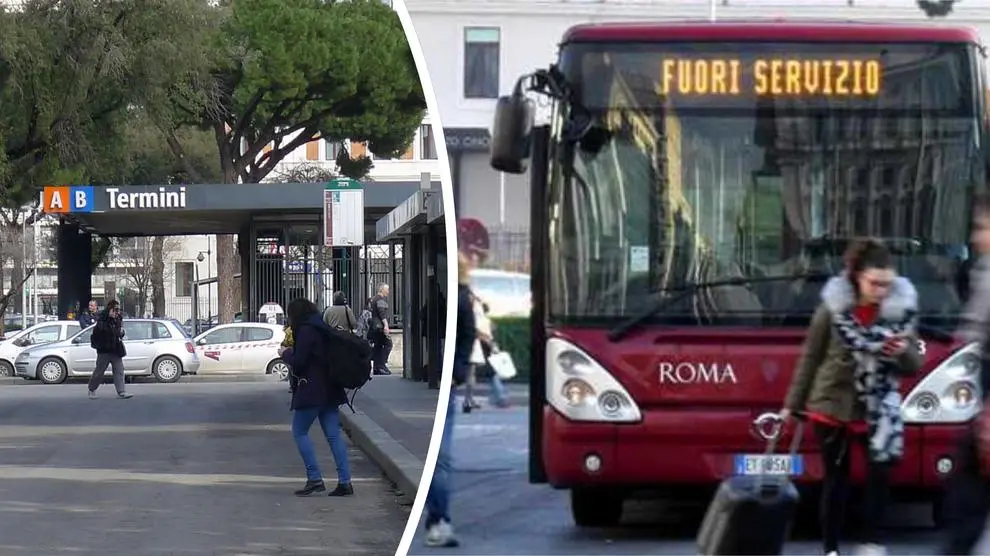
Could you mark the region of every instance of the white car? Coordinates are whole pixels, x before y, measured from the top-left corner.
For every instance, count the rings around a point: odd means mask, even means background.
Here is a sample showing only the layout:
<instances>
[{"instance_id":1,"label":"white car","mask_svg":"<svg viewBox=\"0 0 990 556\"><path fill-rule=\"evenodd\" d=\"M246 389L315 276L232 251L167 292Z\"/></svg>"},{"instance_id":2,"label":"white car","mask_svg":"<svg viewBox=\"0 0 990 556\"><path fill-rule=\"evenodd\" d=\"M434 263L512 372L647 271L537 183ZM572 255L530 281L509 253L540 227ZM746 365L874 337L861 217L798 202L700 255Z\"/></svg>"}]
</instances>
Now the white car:
<instances>
[{"instance_id":1,"label":"white car","mask_svg":"<svg viewBox=\"0 0 990 556\"><path fill-rule=\"evenodd\" d=\"M276 374L282 381L288 377L289 369L285 362L278 356L278 349L285 336L282 326L274 324L249 322L241 322L232 324L219 325L197 336L193 341L196 353L201 362L199 373L255 373Z\"/></svg>"},{"instance_id":2,"label":"white car","mask_svg":"<svg viewBox=\"0 0 990 556\"><path fill-rule=\"evenodd\" d=\"M489 306L489 317L518 316L529 316L531 309L530 278L529 274L489 269L476 269L471 272L471 288L479 298Z\"/></svg>"},{"instance_id":3,"label":"white car","mask_svg":"<svg viewBox=\"0 0 990 556\"><path fill-rule=\"evenodd\" d=\"M79 321L67 321L42 322L16 332L0 341L0 377L15 377L15 370L14 363L17 357L21 352L29 347L64 340L78 333L81 329Z\"/></svg>"}]
</instances>

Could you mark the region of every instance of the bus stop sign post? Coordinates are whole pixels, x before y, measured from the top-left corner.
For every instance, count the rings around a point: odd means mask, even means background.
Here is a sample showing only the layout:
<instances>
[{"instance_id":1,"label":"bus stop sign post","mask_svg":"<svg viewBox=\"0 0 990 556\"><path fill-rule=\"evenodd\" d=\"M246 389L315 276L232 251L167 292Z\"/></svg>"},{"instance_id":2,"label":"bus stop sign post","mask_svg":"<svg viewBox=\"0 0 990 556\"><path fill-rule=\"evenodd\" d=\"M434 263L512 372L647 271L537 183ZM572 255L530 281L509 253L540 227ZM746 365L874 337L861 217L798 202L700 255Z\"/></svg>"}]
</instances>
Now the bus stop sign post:
<instances>
[{"instance_id":1,"label":"bus stop sign post","mask_svg":"<svg viewBox=\"0 0 990 556\"><path fill-rule=\"evenodd\" d=\"M364 198L363 185L359 181L348 178L337 178L327 183L324 189L323 208L324 247L359 247L364 245Z\"/></svg>"}]
</instances>

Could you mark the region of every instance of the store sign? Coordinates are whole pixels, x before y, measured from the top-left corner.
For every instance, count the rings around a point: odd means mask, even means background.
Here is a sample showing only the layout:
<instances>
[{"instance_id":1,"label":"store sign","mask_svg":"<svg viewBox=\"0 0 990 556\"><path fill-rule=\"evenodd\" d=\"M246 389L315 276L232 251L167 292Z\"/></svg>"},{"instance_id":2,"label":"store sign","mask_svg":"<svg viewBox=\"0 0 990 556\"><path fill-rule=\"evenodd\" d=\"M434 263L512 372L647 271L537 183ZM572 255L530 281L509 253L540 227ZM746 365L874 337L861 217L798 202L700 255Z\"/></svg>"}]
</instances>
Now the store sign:
<instances>
[{"instance_id":1,"label":"store sign","mask_svg":"<svg viewBox=\"0 0 990 556\"><path fill-rule=\"evenodd\" d=\"M488 151L490 145L491 137L489 130L486 128L444 128L445 143L449 152L483 152Z\"/></svg>"}]
</instances>

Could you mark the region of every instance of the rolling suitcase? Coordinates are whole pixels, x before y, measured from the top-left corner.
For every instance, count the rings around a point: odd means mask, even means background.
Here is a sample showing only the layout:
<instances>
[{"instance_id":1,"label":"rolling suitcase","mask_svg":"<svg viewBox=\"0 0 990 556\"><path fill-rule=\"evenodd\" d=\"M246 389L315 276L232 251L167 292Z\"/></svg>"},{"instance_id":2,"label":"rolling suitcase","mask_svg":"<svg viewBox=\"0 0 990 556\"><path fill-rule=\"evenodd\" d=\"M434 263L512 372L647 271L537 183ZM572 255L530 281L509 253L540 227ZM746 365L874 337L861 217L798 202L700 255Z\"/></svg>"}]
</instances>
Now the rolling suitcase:
<instances>
[{"instance_id":1,"label":"rolling suitcase","mask_svg":"<svg viewBox=\"0 0 990 556\"><path fill-rule=\"evenodd\" d=\"M761 474L736 476L724 480L720 485L703 519L697 538L698 554L704 556L743 555L780 555L788 538L800 496L795 486L787 476ZM804 424L798 419L789 455L795 455L800 445ZM774 454L776 438L768 442L767 455Z\"/></svg>"}]
</instances>

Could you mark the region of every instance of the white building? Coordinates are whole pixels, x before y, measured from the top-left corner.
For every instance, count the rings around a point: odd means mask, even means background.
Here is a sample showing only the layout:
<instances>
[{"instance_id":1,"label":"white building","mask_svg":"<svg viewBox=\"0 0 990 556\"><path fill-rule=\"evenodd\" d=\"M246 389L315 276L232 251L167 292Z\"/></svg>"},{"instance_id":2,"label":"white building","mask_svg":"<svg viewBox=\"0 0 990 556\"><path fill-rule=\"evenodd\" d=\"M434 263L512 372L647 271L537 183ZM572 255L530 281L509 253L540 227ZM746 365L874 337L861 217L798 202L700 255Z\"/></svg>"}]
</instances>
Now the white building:
<instances>
[{"instance_id":1,"label":"white building","mask_svg":"<svg viewBox=\"0 0 990 556\"><path fill-rule=\"evenodd\" d=\"M491 230L528 228L529 212L528 176L502 175L489 168L487 146L497 96L510 93L518 76L556 61L558 43L566 30L573 25L590 22L687 19L704 20L714 15L718 19L763 18L783 17L795 19L842 19L899 22L929 22L933 24L968 25L978 29L984 37L990 37L990 0L967 0L958 4L946 19L928 20L913 0L600 0L407 0L407 5L425 55L437 97L451 161L458 215L479 218Z\"/></svg>"}]
</instances>

